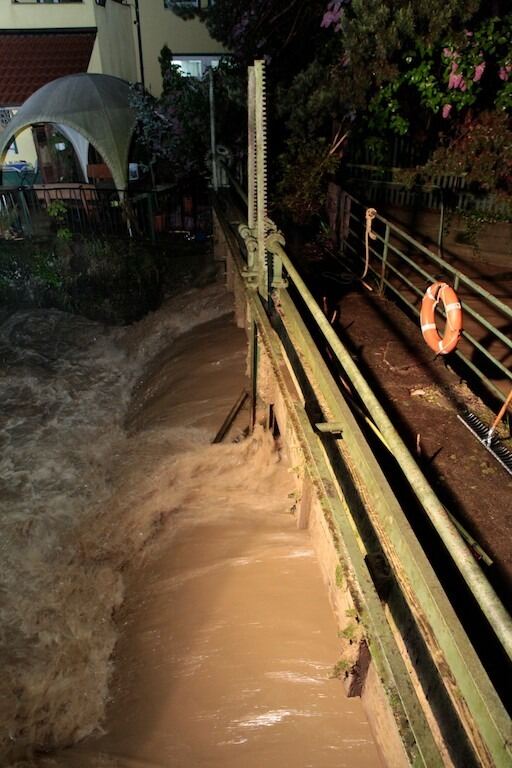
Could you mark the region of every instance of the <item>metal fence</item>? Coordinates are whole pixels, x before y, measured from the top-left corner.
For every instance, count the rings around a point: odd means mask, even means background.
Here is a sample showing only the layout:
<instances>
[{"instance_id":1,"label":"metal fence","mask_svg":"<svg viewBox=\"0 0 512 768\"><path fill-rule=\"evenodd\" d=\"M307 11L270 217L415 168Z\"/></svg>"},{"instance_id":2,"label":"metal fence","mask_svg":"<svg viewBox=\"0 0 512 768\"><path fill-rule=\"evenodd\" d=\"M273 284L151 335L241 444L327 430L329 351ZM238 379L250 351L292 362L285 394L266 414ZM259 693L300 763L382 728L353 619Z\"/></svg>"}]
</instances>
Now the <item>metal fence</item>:
<instances>
[{"instance_id":1,"label":"metal fence","mask_svg":"<svg viewBox=\"0 0 512 768\"><path fill-rule=\"evenodd\" d=\"M360 274L368 263L368 277L382 293L387 292L400 301L410 312L419 317L419 307L427 285L441 276L452 284L462 303L465 326L459 346L452 354L498 399L503 400L512 383L512 339L512 280L509 281L510 306L499 299L491 292L421 244L407 233L378 214L374 218L372 228L375 239L366 238L366 206L348 193L342 193L340 207L341 264Z\"/></svg>"},{"instance_id":2,"label":"metal fence","mask_svg":"<svg viewBox=\"0 0 512 768\"><path fill-rule=\"evenodd\" d=\"M46 236L56 231L66 229L71 235L131 238L155 241L174 231L208 235L211 231L211 212L207 190L196 187L189 189L163 188L136 193L98 187L91 184L50 184L15 188L0 188L0 239L22 239L37 236Z\"/></svg>"},{"instance_id":3,"label":"metal fence","mask_svg":"<svg viewBox=\"0 0 512 768\"><path fill-rule=\"evenodd\" d=\"M347 177L345 181L345 187L370 203L394 205L407 208L422 208L439 210L445 207L455 211L480 213L506 220L512 219L512 209L510 203L494 194L476 194L472 192L465 178L461 176L442 175L434 176L425 184L409 186L396 179L396 174L404 169L392 168L379 168L375 166L349 163L347 167Z\"/></svg>"}]
</instances>

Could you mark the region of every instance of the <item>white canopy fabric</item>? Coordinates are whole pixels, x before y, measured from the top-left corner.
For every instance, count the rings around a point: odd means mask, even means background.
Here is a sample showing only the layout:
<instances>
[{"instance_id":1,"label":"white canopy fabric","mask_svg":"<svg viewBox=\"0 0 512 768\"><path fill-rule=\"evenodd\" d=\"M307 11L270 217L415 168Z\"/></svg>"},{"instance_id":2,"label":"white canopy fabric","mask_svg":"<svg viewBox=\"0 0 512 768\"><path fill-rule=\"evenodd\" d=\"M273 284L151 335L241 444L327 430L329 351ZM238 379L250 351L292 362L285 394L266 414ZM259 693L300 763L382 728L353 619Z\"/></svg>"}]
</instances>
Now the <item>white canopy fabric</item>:
<instances>
[{"instance_id":1,"label":"white canopy fabric","mask_svg":"<svg viewBox=\"0 0 512 768\"><path fill-rule=\"evenodd\" d=\"M0 135L0 165L9 145L19 132L31 125L39 123L53 123L68 126L82 135L94 146L110 169L117 189L125 189L128 181L128 154L136 122L136 115L129 102L130 87L126 81L109 75L82 73L59 78L43 86L28 98Z\"/></svg>"}]
</instances>

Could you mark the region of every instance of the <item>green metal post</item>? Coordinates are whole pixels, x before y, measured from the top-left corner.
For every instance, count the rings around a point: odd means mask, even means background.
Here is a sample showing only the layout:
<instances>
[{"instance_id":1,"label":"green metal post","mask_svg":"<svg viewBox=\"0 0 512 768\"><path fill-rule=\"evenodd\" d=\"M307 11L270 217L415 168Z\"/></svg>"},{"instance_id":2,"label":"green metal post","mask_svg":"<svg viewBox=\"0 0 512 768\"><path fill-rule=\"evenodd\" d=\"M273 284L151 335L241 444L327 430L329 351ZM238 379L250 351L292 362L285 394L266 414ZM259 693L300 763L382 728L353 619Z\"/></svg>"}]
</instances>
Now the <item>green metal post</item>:
<instances>
[{"instance_id":1,"label":"green metal post","mask_svg":"<svg viewBox=\"0 0 512 768\"><path fill-rule=\"evenodd\" d=\"M257 391L258 381L258 359L259 355L258 344L258 332L257 323L252 315L250 321L249 344L250 374L250 432L252 433L254 429L256 421Z\"/></svg>"}]
</instances>

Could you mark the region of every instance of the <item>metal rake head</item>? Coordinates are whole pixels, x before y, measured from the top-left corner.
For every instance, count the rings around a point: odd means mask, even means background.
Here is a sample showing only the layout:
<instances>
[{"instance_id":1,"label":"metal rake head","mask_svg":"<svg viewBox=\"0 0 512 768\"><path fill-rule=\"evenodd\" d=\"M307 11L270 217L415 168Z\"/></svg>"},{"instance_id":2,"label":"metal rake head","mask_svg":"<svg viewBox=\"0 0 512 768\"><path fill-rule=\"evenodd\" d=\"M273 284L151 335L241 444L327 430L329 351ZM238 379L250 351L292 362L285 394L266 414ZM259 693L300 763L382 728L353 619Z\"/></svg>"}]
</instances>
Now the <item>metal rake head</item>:
<instances>
[{"instance_id":1,"label":"metal rake head","mask_svg":"<svg viewBox=\"0 0 512 768\"><path fill-rule=\"evenodd\" d=\"M459 420L466 426L500 464L512 475L512 451L505 447L499 438L492 434L490 428L481 421L476 415L469 411L458 415Z\"/></svg>"}]
</instances>

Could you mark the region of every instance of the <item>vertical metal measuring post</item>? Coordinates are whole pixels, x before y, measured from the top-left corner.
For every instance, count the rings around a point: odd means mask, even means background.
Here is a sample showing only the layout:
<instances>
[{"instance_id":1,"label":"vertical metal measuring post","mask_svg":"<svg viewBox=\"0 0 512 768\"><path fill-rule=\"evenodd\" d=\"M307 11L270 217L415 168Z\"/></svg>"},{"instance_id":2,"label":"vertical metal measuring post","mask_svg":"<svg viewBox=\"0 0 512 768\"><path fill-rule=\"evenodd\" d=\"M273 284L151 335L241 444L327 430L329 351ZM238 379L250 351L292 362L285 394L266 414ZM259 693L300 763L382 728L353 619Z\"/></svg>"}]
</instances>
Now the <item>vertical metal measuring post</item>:
<instances>
[{"instance_id":1,"label":"vertical metal measuring post","mask_svg":"<svg viewBox=\"0 0 512 768\"><path fill-rule=\"evenodd\" d=\"M247 267L245 271L245 279L248 285L252 285L254 289L260 284L260 268L261 251L258 235L259 207L260 199L258 182L260 166L258 162L258 141L261 136L261 121L257 120L257 106L258 94L261 98L261 79L256 72L256 66L249 66L248 71L248 145L247 170L248 188L247 192L248 208L248 228L240 227L240 232L246 244L247 254ZM248 324L249 358L250 392L250 431L255 430L258 377L258 330L253 314L249 311Z\"/></svg>"},{"instance_id":2,"label":"vertical metal measuring post","mask_svg":"<svg viewBox=\"0 0 512 768\"><path fill-rule=\"evenodd\" d=\"M254 66L248 67L248 143L247 166L247 182L248 192L247 196L248 204L248 226L252 231L256 223L256 153L256 142L255 111L254 107L255 101L255 79Z\"/></svg>"},{"instance_id":3,"label":"vertical metal measuring post","mask_svg":"<svg viewBox=\"0 0 512 768\"><path fill-rule=\"evenodd\" d=\"M247 205L248 213L247 224L243 223L239 225L239 233L244 241L246 248L246 266L241 270L246 286L256 290L258 286L259 271L258 258L258 246L256 234L256 228L258 204L257 198L256 149L256 96L256 82L255 69L252 65L248 70L248 81L247 104L248 109L247 134Z\"/></svg>"},{"instance_id":4,"label":"vertical metal measuring post","mask_svg":"<svg viewBox=\"0 0 512 768\"><path fill-rule=\"evenodd\" d=\"M261 295L264 299L268 298L267 254L265 244L267 212L266 129L265 75L264 64L263 60L256 60L254 64L254 101L255 123L255 156L256 219L258 287Z\"/></svg>"}]
</instances>

